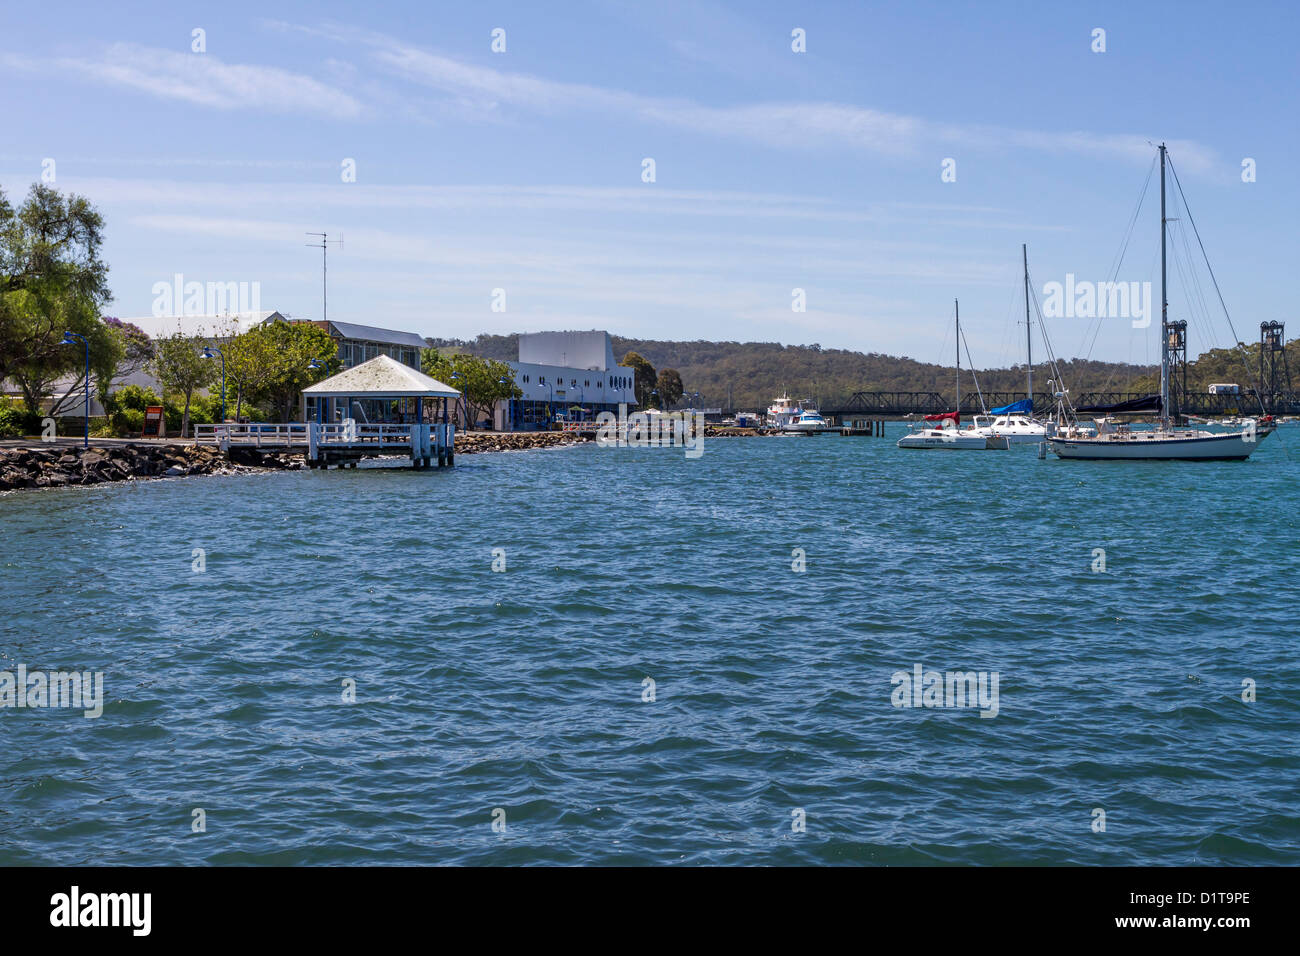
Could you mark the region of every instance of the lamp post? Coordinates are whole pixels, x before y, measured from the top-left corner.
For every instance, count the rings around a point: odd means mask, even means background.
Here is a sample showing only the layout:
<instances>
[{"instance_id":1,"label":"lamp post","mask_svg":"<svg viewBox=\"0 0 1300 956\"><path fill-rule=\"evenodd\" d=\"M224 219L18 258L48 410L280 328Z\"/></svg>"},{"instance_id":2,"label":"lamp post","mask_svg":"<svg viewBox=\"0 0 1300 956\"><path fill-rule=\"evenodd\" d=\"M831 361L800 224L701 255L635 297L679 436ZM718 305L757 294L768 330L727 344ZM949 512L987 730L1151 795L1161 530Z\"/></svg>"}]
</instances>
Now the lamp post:
<instances>
[{"instance_id":1,"label":"lamp post","mask_svg":"<svg viewBox=\"0 0 1300 956\"><path fill-rule=\"evenodd\" d=\"M457 408L466 420L465 425L467 432L470 427L468 420L468 404L465 400L464 389L459 389L461 395L456 401ZM451 382L454 388L456 381L463 381L463 378L458 371L453 371L451 375Z\"/></svg>"},{"instance_id":2,"label":"lamp post","mask_svg":"<svg viewBox=\"0 0 1300 956\"><path fill-rule=\"evenodd\" d=\"M212 346L206 346L203 350L202 354L204 358L209 359L214 358L214 352L221 358L222 376L221 397L222 395L222 424L224 424L226 419L226 372L224 352L220 348Z\"/></svg>"},{"instance_id":3,"label":"lamp post","mask_svg":"<svg viewBox=\"0 0 1300 956\"><path fill-rule=\"evenodd\" d=\"M510 412L509 419L509 430L513 432L515 423L513 388L511 392L507 399L508 404L507 407ZM498 384L505 386L510 386L514 383L509 379L503 376L498 380Z\"/></svg>"},{"instance_id":4,"label":"lamp post","mask_svg":"<svg viewBox=\"0 0 1300 956\"><path fill-rule=\"evenodd\" d=\"M318 423L323 423L323 414L324 398L316 398L317 410L317 419ZM318 359L313 358L309 362L307 368L310 370L322 370L326 366Z\"/></svg>"},{"instance_id":5,"label":"lamp post","mask_svg":"<svg viewBox=\"0 0 1300 956\"><path fill-rule=\"evenodd\" d=\"M553 383L547 383L549 391L548 404L547 424L548 428L552 422L554 412L553 405Z\"/></svg>"},{"instance_id":6,"label":"lamp post","mask_svg":"<svg viewBox=\"0 0 1300 956\"><path fill-rule=\"evenodd\" d=\"M585 408L581 407L585 404L585 388L580 385L576 385L580 392L579 409L580 420L585 420Z\"/></svg>"},{"instance_id":7,"label":"lamp post","mask_svg":"<svg viewBox=\"0 0 1300 956\"><path fill-rule=\"evenodd\" d=\"M85 347L85 412L84 427L83 448L88 449L88 442L90 407L89 378L89 343L85 337L72 331L65 331L63 341L59 344L76 344L79 340Z\"/></svg>"}]
</instances>

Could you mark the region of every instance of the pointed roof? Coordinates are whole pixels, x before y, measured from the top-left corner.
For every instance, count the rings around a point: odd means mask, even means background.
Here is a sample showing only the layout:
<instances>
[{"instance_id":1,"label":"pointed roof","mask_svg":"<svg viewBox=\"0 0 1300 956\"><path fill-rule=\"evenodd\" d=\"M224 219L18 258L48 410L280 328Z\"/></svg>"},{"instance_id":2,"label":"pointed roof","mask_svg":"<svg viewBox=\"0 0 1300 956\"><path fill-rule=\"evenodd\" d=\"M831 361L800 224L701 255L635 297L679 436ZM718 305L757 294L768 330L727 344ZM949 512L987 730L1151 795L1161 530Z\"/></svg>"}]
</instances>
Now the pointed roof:
<instances>
[{"instance_id":1,"label":"pointed roof","mask_svg":"<svg viewBox=\"0 0 1300 956\"><path fill-rule=\"evenodd\" d=\"M380 355L302 390L304 395L315 397L365 397L388 398L411 397L456 398L462 393L439 381L386 355Z\"/></svg>"}]
</instances>

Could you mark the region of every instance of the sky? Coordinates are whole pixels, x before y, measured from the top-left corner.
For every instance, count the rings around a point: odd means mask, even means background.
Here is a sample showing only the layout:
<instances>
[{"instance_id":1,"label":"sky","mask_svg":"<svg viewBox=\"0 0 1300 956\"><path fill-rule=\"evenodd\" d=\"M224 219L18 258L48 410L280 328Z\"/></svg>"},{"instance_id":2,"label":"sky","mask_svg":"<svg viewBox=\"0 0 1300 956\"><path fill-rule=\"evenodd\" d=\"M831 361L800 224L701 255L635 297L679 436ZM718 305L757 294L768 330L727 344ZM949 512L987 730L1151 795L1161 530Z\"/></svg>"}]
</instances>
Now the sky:
<instances>
[{"instance_id":1,"label":"sky","mask_svg":"<svg viewBox=\"0 0 1300 956\"><path fill-rule=\"evenodd\" d=\"M1300 7L1286 3L714 3L709 0L535 3L249 3L9 4L0 9L0 187L15 202L38 180L89 197L105 216L113 316L150 315L160 282L256 283L261 307L308 319L322 315L322 257L309 233L328 233L328 317L441 337L593 327L630 337L809 343L951 363L954 298L976 366L1004 366L1024 361L1022 242L1039 299L1052 281L1152 281L1159 296L1159 212L1153 180L1120 266L1114 267L1159 142L1166 141L1239 337L1254 342L1260 321L1289 318L1296 247ZM1049 317L1045 321L1056 354L1118 361L1158 361L1156 331L1120 318ZM1210 286L1179 285L1171 264L1171 318L1193 316L1190 352L1233 342ZM1178 248L1197 248L1180 216Z\"/></svg>"}]
</instances>

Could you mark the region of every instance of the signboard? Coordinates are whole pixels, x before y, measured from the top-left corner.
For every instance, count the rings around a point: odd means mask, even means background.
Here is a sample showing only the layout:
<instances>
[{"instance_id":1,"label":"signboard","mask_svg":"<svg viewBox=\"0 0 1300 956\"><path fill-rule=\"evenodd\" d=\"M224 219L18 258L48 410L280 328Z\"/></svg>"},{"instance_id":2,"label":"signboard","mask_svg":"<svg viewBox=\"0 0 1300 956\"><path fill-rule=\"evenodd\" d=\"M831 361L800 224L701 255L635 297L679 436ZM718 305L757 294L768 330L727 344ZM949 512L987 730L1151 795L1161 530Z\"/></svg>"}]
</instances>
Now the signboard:
<instances>
[{"instance_id":1,"label":"signboard","mask_svg":"<svg viewBox=\"0 0 1300 956\"><path fill-rule=\"evenodd\" d=\"M147 406L145 413L144 424L141 437L165 437L164 411L162 406Z\"/></svg>"}]
</instances>

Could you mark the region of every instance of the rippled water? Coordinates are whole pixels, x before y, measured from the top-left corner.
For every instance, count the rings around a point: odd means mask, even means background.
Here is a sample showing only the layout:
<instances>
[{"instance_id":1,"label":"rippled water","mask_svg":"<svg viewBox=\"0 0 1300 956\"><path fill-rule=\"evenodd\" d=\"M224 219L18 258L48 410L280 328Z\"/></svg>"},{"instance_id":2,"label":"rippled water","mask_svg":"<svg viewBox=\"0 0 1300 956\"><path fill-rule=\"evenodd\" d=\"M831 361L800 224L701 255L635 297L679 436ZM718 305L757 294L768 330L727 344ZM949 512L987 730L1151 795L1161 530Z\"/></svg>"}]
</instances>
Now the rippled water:
<instances>
[{"instance_id":1,"label":"rippled water","mask_svg":"<svg viewBox=\"0 0 1300 956\"><path fill-rule=\"evenodd\" d=\"M1099 463L1038 461L1031 447L998 454L898 451L891 438L712 439L698 461L669 450L581 448L462 457L451 471L363 470L183 479L0 496L0 668L103 670L107 702L99 720L71 710L0 709L0 863L182 863L1300 863L1295 511L1300 431L1282 430L1247 463ZM924 669L998 672L999 711L894 707L892 674ZM207 832L191 833L193 809L206 811ZM506 572L492 572L493 548L505 549ZM1244 679L1256 681L1258 701L1242 702ZM356 680L356 704L343 702L343 680ZM1106 573L1092 572L1095 548L1105 548ZM1094 808L1106 811L1106 832L1093 832ZM792 571L795 548L806 553L806 572ZM505 811L505 833L492 830L494 809Z\"/></svg>"}]
</instances>

